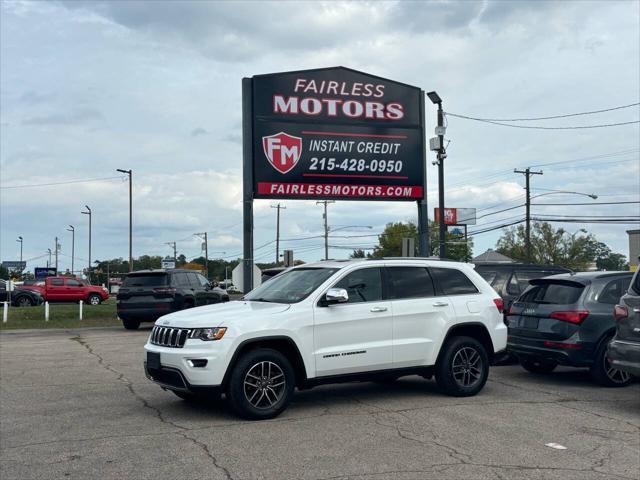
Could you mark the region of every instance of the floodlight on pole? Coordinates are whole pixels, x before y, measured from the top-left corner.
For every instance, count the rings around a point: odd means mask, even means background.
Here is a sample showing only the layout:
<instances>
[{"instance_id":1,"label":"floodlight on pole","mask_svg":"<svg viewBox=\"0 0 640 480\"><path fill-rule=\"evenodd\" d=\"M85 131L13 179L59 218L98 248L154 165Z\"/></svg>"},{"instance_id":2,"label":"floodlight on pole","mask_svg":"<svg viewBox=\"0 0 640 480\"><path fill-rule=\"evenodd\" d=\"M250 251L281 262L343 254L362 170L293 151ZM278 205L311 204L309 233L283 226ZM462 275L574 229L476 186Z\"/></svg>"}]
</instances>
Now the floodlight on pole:
<instances>
[{"instance_id":1,"label":"floodlight on pole","mask_svg":"<svg viewBox=\"0 0 640 480\"><path fill-rule=\"evenodd\" d=\"M89 250L88 267L88 271L89 281L91 281L91 248L92 242L91 242L92 220L92 212L91 208L87 205L84 207L88 210L80 212L89 216Z\"/></svg>"},{"instance_id":2,"label":"floodlight on pole","mask_svg":"<svg viewBox=\"0 0 640 480\"><path fill-rule=\"evenodd\" d=\"M128 175L129 183L129 271L132 272L133 270L132 241L132 169L127 170L123 169L116 169L116 171L123 173Z\"/></svg>"},{"instance_id":3,"label":"floodlight on pole","mask_svg":"<svg viewBox=\"0 0 640 480\"><path fill-rule=\"evenodd\" d=\"M439 198L439 258L446 258L446 246L445 237L446 231L444 209L445 211L444 184L444 160L446 157L446 152L444 146L444 114L442 106L442 99L435 91L427 92L427 97L438 106L437 115L437 123L436 132L438 140L437 147L438 180Z\"/></svg>"},{"instance_id":4,"label":"floodlight on pole","mask_svg":"<svg viewBox=\"0 0 640 480\"><path fill-rule=\"evenodd\" d=\"M69 225L70 228L66 229L68 231L72 232L72 245L71 266L71 273L73 276L74 272L74 266L75 246L75 229L73 225Z\"/></svg>"}]
</instances>

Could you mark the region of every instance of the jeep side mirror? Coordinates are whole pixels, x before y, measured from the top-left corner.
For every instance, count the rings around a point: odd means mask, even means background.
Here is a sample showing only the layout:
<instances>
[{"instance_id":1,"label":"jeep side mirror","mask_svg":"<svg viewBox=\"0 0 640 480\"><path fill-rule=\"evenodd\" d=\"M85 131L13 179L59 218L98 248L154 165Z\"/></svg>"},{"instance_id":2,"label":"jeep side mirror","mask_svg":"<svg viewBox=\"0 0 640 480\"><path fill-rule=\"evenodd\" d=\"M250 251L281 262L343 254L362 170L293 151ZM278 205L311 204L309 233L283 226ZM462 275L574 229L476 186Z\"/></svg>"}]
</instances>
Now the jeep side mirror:
<instances>
[{"instance_id":1,"label":"jeep side mirror","mask_svg":"<svg viewBox=\"0 0 640 480\"><path fill-rule=\"evenodd\" d=\"M328 305L348 302L349 297L346 289L340 288L330 288L327 292L325 296L325 303Z\"/></svg>"}]
</instances>

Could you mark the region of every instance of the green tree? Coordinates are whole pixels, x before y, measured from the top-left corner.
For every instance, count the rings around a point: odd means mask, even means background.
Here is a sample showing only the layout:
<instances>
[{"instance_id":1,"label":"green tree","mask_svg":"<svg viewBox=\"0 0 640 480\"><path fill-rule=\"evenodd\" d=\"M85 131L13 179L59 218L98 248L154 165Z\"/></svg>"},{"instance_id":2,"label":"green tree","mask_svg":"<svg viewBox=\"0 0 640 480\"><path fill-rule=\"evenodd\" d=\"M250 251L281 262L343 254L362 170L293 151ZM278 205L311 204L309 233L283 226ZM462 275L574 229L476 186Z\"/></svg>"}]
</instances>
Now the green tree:
<instances>
[{"instance_id":1,"label":"green tree","mask_svg":"<svg viewBox=\"0 0 640 480\"><path fill-rule=\"evenodd\" d=\"M350 256L350 258L354 259L359 258L366 258L366 255L364 250L362 249L355 249Z\"/></svg>"},{"instance_id":2,"label":"green tree","mask_svg":"<svg viewBox=\"0 0 640 480\"><path fill-rule=\"evenodd\" d=\"M582 229L571 234L563 228L555 229L552 225L546 222L534 222L531 229L531 262L538 264L547 264L563 266L575 270L584 270L598 258L598 252L602 251L602 246L607 247L596 240L595 236ZM518 261L527 262L525 247L526 230L523 224L507 229L499 239L496 245L497 251Z\"/></svg>"},{"instance_id":3,"label":"green tree","mask_svg":"<svg viewBox=\"0 0 640 480\"><path fill-rule=\"evenodd\" d=\"M601 242L598 242L595 251L596 263L598 270L614 271L627 270L629 266L626 260L626 256L622 254L613 252L611 250L607 245Z\"/></svg>"},{"instance_id":4,"label":"green tree","mask_svg":"<svg viewBox=\"0 0 640 480\"><path fill-rule=\"evenodd\" d=\"M375 247L371 257L376 258L400 256L402 251L401 246L402 238L414 238L416 247L416 255L418 247L418 230L415 222L410 221L405 223L401 222L392 222L387 224L383 232L378 238L379 245ZM462 240L448 233L445 238L446 244L447 258L460 261L470 261L472 257L473 240L469 238L466 243ZM438 225L433 222L429 222L429 244L430 256L437 256L439 253L439 240Z\"/></svg>"}]
</instances>

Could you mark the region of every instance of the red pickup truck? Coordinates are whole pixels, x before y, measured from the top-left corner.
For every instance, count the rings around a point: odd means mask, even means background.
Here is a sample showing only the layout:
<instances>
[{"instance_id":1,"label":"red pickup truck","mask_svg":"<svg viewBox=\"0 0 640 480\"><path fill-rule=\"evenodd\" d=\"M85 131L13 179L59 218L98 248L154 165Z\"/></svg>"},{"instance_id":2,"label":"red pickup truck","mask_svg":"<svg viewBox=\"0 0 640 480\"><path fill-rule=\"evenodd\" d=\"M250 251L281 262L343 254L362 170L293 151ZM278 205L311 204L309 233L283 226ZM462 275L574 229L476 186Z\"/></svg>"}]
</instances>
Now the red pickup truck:
<instances>
[{"instance_id":1,"label":"red pickup truck","mask_svg":"<svg viewBox=\"0 0 640 480\"><path fill-rule=\"evenodd\" d=\"M43 297L45 301L52 302L78 302L81 300L91 305L97 305L109 298L108 292L105 288L98 286L86 284L76 278L59 276L57 277L47 277L44 281L44 285L25 285L21 288L33 290L39 292Z\"/></svg>"}]
</instances>

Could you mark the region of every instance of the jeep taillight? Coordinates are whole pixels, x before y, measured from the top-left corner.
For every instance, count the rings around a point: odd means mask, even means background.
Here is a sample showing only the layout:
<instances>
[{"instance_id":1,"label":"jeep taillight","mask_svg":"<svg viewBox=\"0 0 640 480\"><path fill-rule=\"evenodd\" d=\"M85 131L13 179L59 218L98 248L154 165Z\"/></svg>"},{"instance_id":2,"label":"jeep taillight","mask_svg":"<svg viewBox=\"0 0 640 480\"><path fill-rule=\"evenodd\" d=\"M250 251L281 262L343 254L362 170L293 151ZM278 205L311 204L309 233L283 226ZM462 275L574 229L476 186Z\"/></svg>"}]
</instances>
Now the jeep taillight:
<instances>
[{"instance_id":1,"label":"jeep taillight","mask_svg":"<svg viewBox=\"0 0 640 480\"><path fill-rule=\"evenodd\" d=\"M504 307L504 303L502 298L494 298L493 301L496 307L500 313L503 313Z\"/></svg>"},{"instance_id":2,"label":"jeep taillight","mask_svg":"<svg viewBox=\"0 0 640 480\"><path fill-rule=\"evenodd\" d=\"M584 310L572 310L568 311L557 311L550 313L549 317L554 319L559 320L578 325L582 323L585 318L589 315L589 312Z\"/></svg>"},{"instance_id":3,"label":"jeep taillight","mask_svg":"<svg viewBox=\"0 0 640 480\"><path fill-rule=\"evenodd\" d=\"M614 319L616 321L618 321L624 318L627 318L629 314L627 307L626 307L622 305L615 305L613 313Z\"/></svg>"}]
</instances>

